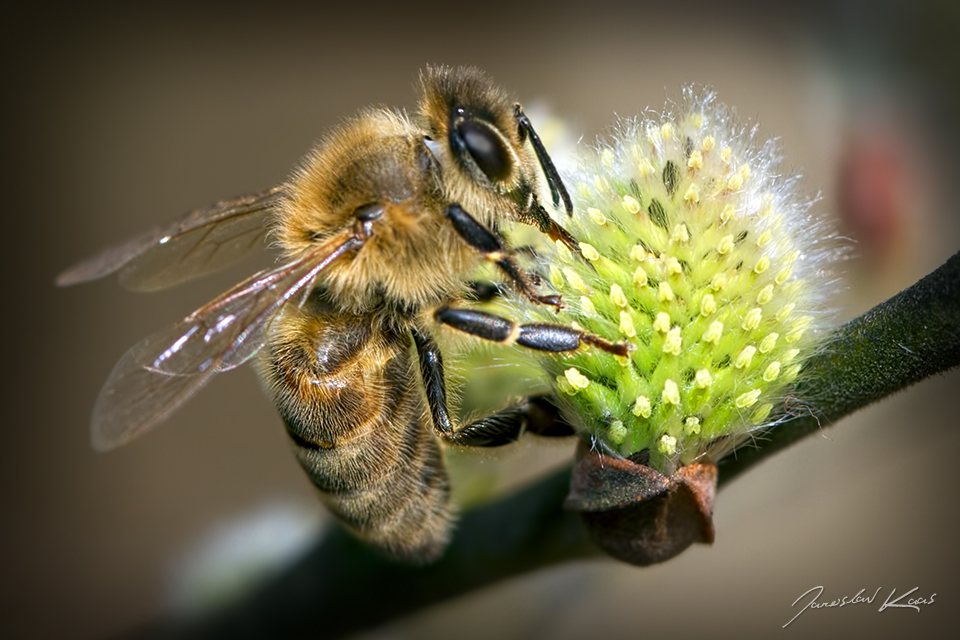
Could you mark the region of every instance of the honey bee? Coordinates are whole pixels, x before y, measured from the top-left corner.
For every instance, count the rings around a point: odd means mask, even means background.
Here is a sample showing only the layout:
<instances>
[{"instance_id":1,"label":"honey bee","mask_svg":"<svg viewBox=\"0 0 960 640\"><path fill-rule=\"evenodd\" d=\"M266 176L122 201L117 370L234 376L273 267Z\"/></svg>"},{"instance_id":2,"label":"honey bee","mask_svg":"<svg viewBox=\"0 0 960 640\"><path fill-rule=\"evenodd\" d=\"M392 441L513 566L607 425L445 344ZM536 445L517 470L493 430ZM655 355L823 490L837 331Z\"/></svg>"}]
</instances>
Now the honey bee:
<instances>
[{"instance_id":1,"label":"honey bee","mask_svg":"<svg viewBox=\"0 0 960 640\"><path fill-rule=\"evenodd\" d=\"M474 68L429 67L421 74L419 110L415 116L383 108L364 111L326 136L303 160L285 184L254 195L223 201L64 271L57 284L70 285L118 272L125 286L145 291L163 288L220 268L259 249L265 236L272 234L283 254L280 266L254 274L167 329L142 341L121 357L97 399L92 418L92 442L100 451L119 446L155 426L218 374L253 360L278 408L299 461L331 511L360 538L394 558L420 564L437 558L449 543L453 521L441 442L466 446L497 446L514 440L533 425L530 400L466 425L457 425L448 411L442 355L433 335L442 324L480 338L549 351L573 350L585 344L620 353L623 348L575 328L550 324L522 325L470 308L470 276L483 261L494 262L521 296L537 304L562 305L558 296L540 296L537 278L524 270L497 230L502 220L526 223L577 251L573 238L549 215L542 203L546 184L554 205L572 215L571 201L555 167L523 111L487 75Z\"/></svg>"}]
</instances>

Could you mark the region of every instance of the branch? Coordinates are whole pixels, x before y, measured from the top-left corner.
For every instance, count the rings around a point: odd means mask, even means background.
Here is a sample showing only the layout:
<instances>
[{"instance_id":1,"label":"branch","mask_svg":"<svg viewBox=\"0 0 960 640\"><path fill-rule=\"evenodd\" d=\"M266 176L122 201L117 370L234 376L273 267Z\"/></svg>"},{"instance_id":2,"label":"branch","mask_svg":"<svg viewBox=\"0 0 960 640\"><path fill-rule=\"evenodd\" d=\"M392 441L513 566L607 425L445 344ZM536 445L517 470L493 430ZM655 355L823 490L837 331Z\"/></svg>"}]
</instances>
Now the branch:
<instances>
[{"instance_id":1,"label":"branch","mask_svg":"<svg viewBox=\"0 0 960 640\"><path fill-rule=\"evenodd\" d=\"M446 555L436 564L418 569L383 560L338 527L330 531L306 557L246 598L207 620L173 620L134 635L139 638L263 638L336 637L375 627L441 601L508 578L567 561L597 556L581 527L578 514L561 509L570 485L570 468L564 469L513 495L466 514ZM806 368L803 382L794 393L808 412L772 428L759 439L756 448L743 448L719 461L721 486L777 451L875 401L960 364L960 252L918 283L839 329Z\"/></svg>"},{"instance_id":2,"label":"branch","mask_svg":"<svg viewBox=\"0 0 960 640\"><path fill-rule=\"evenodd\" d=\"M758 462L808 435L870 404L935 374L960 365L960 251L939 268L912 286L840 328L827 342L822 351L805 365L802 383L795 388L795 397L811 410L808 414L778 425L764 434L757 448L742 448L719 462L720 486Z\"/></svg>"},{"instance_id":3,"label":"branch","mask_svg":"<svg viewBox=\"0 0 960 640\"><path fill-rule=\"evenodd\" d=\"M425 568L401 565L377 555L340 527L332 527L313 549L294 566L230 608L207 620L175 620L130 637L145 638L272 638L337 637L375 627L438 602L508 578L574 559L598 556L582 531L578 514L561 509L570 485L570 469L564 469L506 498L467 513L462 520L454 540L441 560Z\"/></svg>"}]
</instances>

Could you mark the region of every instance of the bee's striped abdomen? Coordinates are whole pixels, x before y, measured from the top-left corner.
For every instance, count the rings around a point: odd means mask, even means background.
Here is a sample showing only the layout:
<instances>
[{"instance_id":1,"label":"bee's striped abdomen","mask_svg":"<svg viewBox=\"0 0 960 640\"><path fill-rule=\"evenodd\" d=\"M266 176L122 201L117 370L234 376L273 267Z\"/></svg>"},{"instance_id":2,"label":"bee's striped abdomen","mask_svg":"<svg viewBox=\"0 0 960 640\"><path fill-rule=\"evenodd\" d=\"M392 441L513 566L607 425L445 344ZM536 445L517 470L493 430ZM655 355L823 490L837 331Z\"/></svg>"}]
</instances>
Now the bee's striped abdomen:
<instances>
[{"instance_id":1,"label":"bee's striped abdomen","mask_svg":"<svg viewBox=\"0 0 960 640\"><path fill-rule=\"evenodd\" d=\"M355 534L395 556L410 561L428 561L438 556L448 543L452 521L449 506L449 489L442 454L424 405L411 361L409 332L377 329L352 316L323 313L310 304L277 320L261 362L263 375L270 388L295 446L296 457L321 493L327 505Z\"/></svg>"}]
</instances>

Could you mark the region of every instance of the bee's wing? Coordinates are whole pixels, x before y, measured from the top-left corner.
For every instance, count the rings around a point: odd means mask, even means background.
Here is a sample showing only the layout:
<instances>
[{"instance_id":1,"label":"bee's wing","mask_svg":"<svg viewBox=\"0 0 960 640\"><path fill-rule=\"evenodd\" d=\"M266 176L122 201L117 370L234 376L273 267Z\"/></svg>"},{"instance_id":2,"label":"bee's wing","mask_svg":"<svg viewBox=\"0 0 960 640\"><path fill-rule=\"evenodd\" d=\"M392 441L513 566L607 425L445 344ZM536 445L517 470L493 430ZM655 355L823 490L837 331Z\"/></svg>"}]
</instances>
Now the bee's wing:
<instances>
[{"instance_id":1,"label":"bee's wing","mask_svg":"<svg viewBox=\"0 0 960 640\"><path fill-rule=\"evenodd\" d=\"M295 261L271 270L262 271L242 282L168 329L149 337L129 350L116 365L95 404L92 420L92 442L97 450L107 450L125 443L162 421L218 373L239 366L248 360L264 345L267 327L283 306L294 297L308 293L317 275L333 261L363 244L351 229L345 229Z\"/></svg>"},{"instance_id":2,"label":"bee's wing","mask_svg":"<svg viewBox=\"0 0 960 640\"><path fill-rule=\"evenodd\" d=\"M109 249L72 267L58 276L55 282L61 287L98 279L119 270L122 286L139 291L155 291L219 270L263 248L263 241L268 232L267 219L282 194L282 187L275 187L259 193L218 202L206 208L193 211L171 225L153 230L123 244Z\"/></svg>"}]
</instances>

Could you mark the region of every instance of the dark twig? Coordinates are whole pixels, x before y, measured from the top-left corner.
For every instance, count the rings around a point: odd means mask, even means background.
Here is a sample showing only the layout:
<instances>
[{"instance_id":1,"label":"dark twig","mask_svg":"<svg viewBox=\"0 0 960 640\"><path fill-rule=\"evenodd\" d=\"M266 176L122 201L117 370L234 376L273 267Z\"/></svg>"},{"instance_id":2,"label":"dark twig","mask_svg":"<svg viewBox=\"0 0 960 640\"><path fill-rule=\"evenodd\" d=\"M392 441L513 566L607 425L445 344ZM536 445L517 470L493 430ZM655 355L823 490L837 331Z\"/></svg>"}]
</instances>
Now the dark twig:
<instances>
[{"instance_id":1,"label":"dark twig","mask_svg":"<svg viewBox=\"0 0 960 640\"><path fill-rule=\"evenodd\" d=\"M331 529L312 550L293 567L230 608L206 620L174 620L132 637L143 638L332 638L373 627L438 602L517 575L566 561L598 555L582 531L578 514L561 509L570 484L570 469L564 469L505 499L474 510L464 516L455 539L441 560L427 567L410 567L381 558L338 526Z\"/></svg>"}]
</instances>

